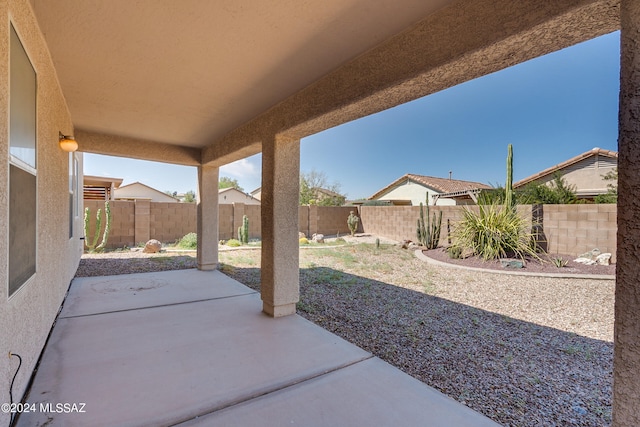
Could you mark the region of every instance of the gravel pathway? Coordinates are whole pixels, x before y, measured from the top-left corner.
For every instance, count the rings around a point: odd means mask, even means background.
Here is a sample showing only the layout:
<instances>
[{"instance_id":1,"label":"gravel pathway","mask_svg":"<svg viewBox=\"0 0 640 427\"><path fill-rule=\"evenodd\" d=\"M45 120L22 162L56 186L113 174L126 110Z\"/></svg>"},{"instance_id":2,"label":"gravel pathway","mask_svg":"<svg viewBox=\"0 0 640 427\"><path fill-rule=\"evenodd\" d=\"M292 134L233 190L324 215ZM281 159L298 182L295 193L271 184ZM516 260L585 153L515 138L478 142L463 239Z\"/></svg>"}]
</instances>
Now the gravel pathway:
<instances>
[{"instance_id":1,"label":"gravel pathway","mask_svg":"<svg viewBox=\"0 0 640 427\"><path fill-rule=\"evenodd\" d=\"M506 426L605 426L611 423L611 402L614 281L608 280L536 278L467 271L428 265L414 257L412 252L388 245L379 248L369 244L328 249L321 248L300 251L301 300L298 305L299 314L361 347L444 393ZM191 268L196 264L190 255L166 253L159 255L137 254L127 261L128 253L118 254L84 256L78 274L93 270L112 274L150 269ZM220 252L221 271L255 289L259 289L260 250Z\"/></svg>"}]
</instances>

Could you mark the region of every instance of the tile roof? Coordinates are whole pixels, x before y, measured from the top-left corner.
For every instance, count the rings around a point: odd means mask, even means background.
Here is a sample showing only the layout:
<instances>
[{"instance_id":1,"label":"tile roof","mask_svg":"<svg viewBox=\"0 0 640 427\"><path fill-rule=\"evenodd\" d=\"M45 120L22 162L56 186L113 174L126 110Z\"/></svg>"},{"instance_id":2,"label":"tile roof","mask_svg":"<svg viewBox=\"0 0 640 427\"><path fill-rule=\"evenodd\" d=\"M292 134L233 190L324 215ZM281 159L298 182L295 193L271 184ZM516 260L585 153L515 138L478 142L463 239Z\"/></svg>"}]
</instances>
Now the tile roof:
<instances>
[{"instance_id":1,"label":"tile roof","mask_svg":"<svg viewBox=\"0 0 640 427\"><path fill-rule=\"evenodd\" d=\"M440 193L451 193L455 192L479 189L488 189L493 187L486 184L477 182L427 176L412 174L406 174L401 177L387 186L380 190L368 199L371 200L378 198L393 188L404 183L405 182L412 181L434 190Z\"/></svg>"},{"instance_id":2,"label":"tile roof","mask_svg":"<svg viewBox=\"0 0 640 427\"><path fill-rule=\"evenodd\" d=\"M565 161L536 173L513 184L514 189L530 183L536 180L552 174L560 170L593 156L597 155L617 159L619 154L615 151L607 150L596 147L593 149L571 158Z\"/></svg>"}]
</instances>

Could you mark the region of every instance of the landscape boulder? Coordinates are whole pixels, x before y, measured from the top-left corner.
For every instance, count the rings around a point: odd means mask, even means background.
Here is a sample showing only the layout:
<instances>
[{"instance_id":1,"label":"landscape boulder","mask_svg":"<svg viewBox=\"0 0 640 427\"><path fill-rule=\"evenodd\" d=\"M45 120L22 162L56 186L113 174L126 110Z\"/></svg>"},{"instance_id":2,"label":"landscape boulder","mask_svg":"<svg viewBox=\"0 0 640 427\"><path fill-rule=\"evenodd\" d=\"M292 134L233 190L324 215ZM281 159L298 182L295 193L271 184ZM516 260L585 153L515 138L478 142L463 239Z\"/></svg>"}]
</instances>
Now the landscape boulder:
<instances>
[{"instance_id":1,"label":"landscape boulder","mask_svg":"<svg viewBox=\"0 0 640 427\"><path fill-rule=\"evenodd\" d=\"M161 242L155 239L152 239L147 242L146 242L145 246L143 250L144 253L156 253L160 252L162 246Z\"/></svg>"},{"instance_id":2,"label":"landscape boulder","mask_svg":"<svg viewBox=\"0 0 640 427\"><path fill-rule=\"evenodd\" d=\"M318 243L324 243L324 234L314 233L312 237L312 241Z\"/></svg>"},{"instance_id":3,"label":"landscape boulder","mask_svg":"<svg viewBox=\"0 0 640 427\"><path fill-rule=\"evenodd\" d=\"M600 265L610 265L610 260L613 254L609 253L602 253L596 257L595 262Z\"/></svg>"}]
</instances>

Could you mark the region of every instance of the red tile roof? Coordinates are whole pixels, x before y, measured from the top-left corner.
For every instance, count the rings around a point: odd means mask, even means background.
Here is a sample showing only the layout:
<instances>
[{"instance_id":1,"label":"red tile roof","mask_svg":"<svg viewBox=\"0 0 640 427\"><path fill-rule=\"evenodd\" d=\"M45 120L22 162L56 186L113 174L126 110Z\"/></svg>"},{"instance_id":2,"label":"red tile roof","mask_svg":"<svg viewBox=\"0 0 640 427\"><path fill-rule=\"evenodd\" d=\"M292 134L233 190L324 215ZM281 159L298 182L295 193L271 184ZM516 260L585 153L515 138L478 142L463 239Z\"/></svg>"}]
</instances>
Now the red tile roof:
<instances>
[{"instance_id":1,"label":"red tile roof","mask_svg":"<svg viewBox=\"0 0 640 427\"><path fill-rule=\"evenodd\" d=\"M544 177L553 174L558 171L581 161L590 157L597 155L617 159L618 157L618 153L614 151L601 149L597 147L591 150L569 159L563 162L546 169L521 180L513 184L513 188L518 188Z\"/></svg>"},{"instance_id":2,"label":"red tile roof","mask_svg":"<svg viewBox=\"0 0 640 427\"><path fill-rule=\"evenodd\" d=\"M369 200L374 200L381 196L395 187L407 182L412 181L434 190L439 193L450 193L462 191L481 189L489 189L493 187L482 183L476 182L459 180L411 174L406 174L382 189L370 197Z\"/></svg>"}]
</instances>

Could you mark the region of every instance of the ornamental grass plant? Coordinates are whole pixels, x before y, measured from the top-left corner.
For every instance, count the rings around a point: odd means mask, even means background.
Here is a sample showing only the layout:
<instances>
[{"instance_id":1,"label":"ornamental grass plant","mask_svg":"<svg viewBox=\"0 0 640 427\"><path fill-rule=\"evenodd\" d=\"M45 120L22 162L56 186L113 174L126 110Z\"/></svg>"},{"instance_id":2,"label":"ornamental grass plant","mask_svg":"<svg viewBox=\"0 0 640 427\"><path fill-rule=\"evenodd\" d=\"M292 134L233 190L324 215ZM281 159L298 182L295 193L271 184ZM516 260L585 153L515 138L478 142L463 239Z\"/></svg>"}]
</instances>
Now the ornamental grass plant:
<instances>
[{"instance_id":1,"label":"ornamental grass plant","mask_svg":"<svg viewBox=\"0 0 640 427\"><path fill-rule=\"evenodd\" d=\"M453 233L455 246L472 251L476 255L486 260L508 257L516 257L521 259L528 257L540 260L532 244L534 236L531 232L531 223L518 213L516 209L494 204L478 206L479 210L477 213L469 209L464 209L463 218L457 225Z\"/></svg>"}]
</instances>

